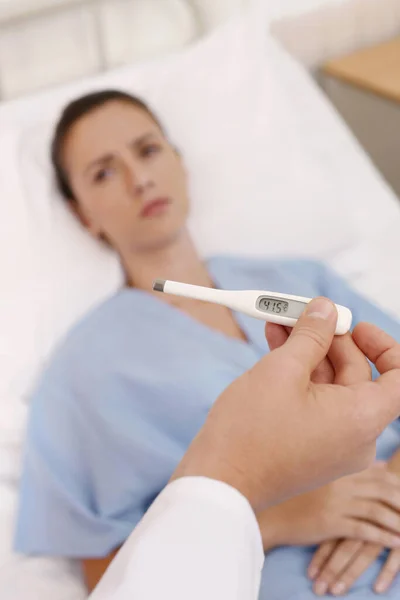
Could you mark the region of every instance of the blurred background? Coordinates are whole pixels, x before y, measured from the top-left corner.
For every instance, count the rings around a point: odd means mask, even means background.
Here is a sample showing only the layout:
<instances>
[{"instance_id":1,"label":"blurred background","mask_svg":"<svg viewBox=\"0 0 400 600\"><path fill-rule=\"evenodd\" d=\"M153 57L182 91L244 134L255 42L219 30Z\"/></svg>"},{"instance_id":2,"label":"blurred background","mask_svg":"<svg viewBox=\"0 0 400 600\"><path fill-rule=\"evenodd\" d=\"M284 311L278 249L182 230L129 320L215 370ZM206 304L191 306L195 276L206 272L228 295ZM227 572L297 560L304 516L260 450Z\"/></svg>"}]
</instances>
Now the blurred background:
<instances>
[{"instance_id":1,"label":"blurred background","mask_svg":"<svg viewBox=\"0 0 400 600\"><path fill-rule=\"evenodd\" d=\"M219 26L243 8L251 0L0 0L0 97L2 101L18 98L41 89L92 75L124 64L156 58L182 48ZM400 141L398 133L400 124L400 43L396 37L400 35L400 0L261 0L268 5L269 27L291 53L318 77L318 81L395 191L400 195L400 170L397 164Z\"/></svg>"}]
</instances>

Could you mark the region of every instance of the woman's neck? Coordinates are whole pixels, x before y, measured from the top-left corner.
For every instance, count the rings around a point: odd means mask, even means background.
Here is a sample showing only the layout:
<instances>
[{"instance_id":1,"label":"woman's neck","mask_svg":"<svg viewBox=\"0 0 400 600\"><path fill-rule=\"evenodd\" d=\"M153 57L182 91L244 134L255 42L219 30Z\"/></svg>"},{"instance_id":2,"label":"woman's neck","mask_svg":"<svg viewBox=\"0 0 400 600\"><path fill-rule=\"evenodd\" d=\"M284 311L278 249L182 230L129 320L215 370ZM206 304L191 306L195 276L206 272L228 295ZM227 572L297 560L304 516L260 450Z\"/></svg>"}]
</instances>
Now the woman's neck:
<instances>
[{"instance_id":1,"label":"woman's neck","mask_svg":"<svg viewBox=\"0 0 400 600\"><path fill-rule=\"evenodd\" d=\"M188 233L184 232L178 239L166 246L150 252L132 253L122 259L126 273L128 284L136 288L147 291L152 291L152 284L155 279L168 279L197 285L212 286L212 281L204 263L200 258Z\"/></svg>"}]
</instances>

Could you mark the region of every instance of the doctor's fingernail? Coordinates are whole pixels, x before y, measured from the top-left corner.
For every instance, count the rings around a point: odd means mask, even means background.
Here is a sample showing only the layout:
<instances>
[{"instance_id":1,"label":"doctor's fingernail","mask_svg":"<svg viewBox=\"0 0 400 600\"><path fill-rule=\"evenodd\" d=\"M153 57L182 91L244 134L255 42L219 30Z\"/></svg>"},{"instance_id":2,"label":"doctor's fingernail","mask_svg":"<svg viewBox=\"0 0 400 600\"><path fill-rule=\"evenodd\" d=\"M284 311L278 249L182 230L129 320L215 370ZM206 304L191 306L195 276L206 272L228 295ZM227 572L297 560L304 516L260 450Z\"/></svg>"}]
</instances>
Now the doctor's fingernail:
<instances>
[{"instance_id":1,"label":"doctor's fingernail","mask_svg":"<svg viewBox=\"0 0 400 600\"><path fill-rule=\"evenodd\" d=\"M308 305L306 311L306 315L309 317L318 318L326 320L332 317L335 311L335 308L332 302L324 298L316 298L311 301Z\"/></svg>"}]
</instances>

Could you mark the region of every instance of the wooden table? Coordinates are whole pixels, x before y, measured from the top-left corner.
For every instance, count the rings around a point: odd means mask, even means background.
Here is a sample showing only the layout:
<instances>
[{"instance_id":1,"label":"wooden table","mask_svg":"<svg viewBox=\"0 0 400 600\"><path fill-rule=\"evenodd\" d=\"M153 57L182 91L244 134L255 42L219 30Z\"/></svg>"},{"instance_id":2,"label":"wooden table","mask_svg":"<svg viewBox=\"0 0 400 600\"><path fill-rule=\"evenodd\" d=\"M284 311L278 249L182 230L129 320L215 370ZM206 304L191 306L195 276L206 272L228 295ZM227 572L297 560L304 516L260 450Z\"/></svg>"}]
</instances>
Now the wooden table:
<instances>
[{"instance_id":1,"label":"wooden table","mask_svg":"<svg viewBox=\"0 0 400 600\"><path fill-rule=\"evenodd\" d=\"M323 68L324 75L334 77L347 83L369 91L390 100L400 103L400 37L386 43L370 48L362 50L350 55L332 60L326 63Z\"/></svg>"},{"instance_id":2,"label":"wooden table","mask_svg":"<svg viewBox=\"0 0 400 600\"><path fill-rule=\"evenodd\" d=\"M321 69L321 81L323 88L388 182L400 198L400 36L385 43L328 61Z\"/></svg>"}]
</instances>

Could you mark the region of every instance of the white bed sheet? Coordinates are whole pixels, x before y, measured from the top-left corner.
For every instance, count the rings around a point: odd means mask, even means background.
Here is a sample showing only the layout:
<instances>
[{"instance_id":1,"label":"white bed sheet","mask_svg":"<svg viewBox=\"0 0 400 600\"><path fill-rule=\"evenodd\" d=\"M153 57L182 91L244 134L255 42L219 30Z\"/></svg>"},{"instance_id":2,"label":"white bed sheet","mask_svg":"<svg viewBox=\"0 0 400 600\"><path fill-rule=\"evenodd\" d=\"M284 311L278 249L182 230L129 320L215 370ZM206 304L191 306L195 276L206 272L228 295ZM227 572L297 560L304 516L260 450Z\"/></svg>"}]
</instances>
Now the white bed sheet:
<instances>
[{"instance_id":1,"label":"white bed sheet","mask_svg":"<svg viewBox=\"0 0 400 600\"><path fill-rule=\"evenodd\" d=\"M394 276L400 242L394 234L399 229L400 213L397 201L307 75L272 39L266 39L261 15L250 13L246 20L233 22L181 55L153 65L124 69L92 82L84 83L0 108L0 163L7 176L0 181L0 271L4 274L0 316L0 541L0 595L3 600L48 600L81 599L84 591L71 563L15 557L10 551L24 425L27 412L27 395L56 340L83 311L116 288L121 278L116 259L90 243L66 214L58 198L51 191L45 152L52 121L66 99L94 86L119 85L147 94L167 122L185 155L193 178L194 213L192 227L203 254L219 251L259 254L300 254L321 258L332 264L371 297L400 315L397 295L400 286ZM77 257L86 257L76 270ZM375 286L380 266L380 287Z\"/></svg>"}]
</instances>

